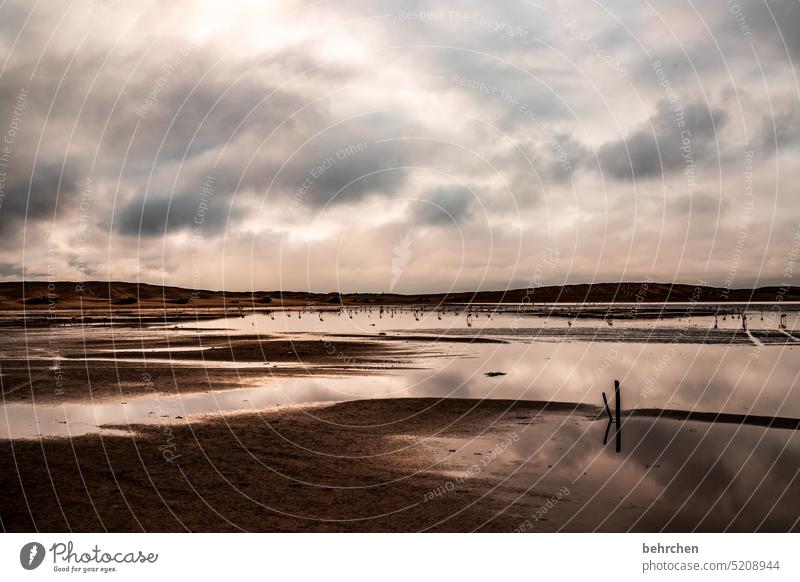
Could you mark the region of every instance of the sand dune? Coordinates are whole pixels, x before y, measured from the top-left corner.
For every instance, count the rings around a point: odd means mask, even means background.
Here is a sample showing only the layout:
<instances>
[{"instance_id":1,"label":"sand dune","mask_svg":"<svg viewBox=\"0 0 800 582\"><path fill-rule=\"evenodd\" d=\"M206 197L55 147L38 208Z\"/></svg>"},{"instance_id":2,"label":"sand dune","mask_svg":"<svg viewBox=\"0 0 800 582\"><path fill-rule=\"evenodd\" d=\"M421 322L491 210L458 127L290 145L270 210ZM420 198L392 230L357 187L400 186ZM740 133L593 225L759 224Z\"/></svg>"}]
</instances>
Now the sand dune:
<instances>
[{"instance_id":1,"label":"sand dune","mask_svg":"<svg viewBox=\"0 0 800 582\"><path fill-rule=\"evenodd\" d=\"M585 284L508 290L403 295L390 293L316 293L285 291L225 291L199 290L142 283L92 281L80 283L63 281L52 283L37 281L0 283L0 309L11 310L15 309L36 310L52 308L106 308L117 309L175 307L226 307L279 306L349 304L399 304L557 302L569 303L578 302L684 302L693 300L703 302L741 302L754 301L765 302L800 301L800 287L761 287L754 289L727 289L719 287L697 287L693 285L632 282Z\"/></svg>"}]
</instances>

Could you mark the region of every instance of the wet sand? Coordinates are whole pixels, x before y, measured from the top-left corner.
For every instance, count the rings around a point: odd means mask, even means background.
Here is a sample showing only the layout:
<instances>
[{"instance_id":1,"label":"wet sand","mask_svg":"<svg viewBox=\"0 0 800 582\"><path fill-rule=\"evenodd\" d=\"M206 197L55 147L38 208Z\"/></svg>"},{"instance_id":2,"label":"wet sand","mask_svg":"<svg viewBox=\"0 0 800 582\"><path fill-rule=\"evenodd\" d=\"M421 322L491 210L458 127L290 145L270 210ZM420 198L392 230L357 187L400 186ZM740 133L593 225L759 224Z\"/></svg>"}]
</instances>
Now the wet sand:
<instances>
[{"instance_id":1,"label":"wet sand","mask_svg":"<svg viewBox=\"0 0 800 582\"><path fill-rule=\"evenodd\" d=\"M162 331L150 332L133 328L105 335L65 336L54 342L52 335L27 334L27 341L9 345L3 342L4 356L0 364L2 394L4 402L62 403L65 399L102 398L114 396L135 396L151 391L179 394L210 390L223 390L248 387L266 377L357 374L368 370L373 373L408 365L418 350L376 341L343 341L335 339L286 338L252 335L197 334L177 331L168 336Z\"/></svg>"},{"instance_id":2,"label":"wet sand","mask_svg":"<svg viewBox=\"0 0 800 582\"><path fill-rule=\"evenodd\" d=\"M530 514L529 508L506 510L502 499L484 496L492 482L478 475L450 494L431 497L451 479L442 472L448 467L434 461L438 439L503 438L517 427L518 417L532 418L542 411L542 404L499 401L396 399L288 407L258 414L209 419L205 422L176 427L141 426L134 438L82 438L0 442L0 462L4 467L0 510L3 526L8 531L347 531L390 531L514 529ZM572 419L596 416L596 410L551 405L549 415L572 413ZM533 504L555 493L545 486L529 495Z\"/></svg>"},{"instance_id":3,"label":"wet sand","mask_svg":"<svg viewBox=\"0 0 800 582\"><path fill-rule=\"evenodd\" d=\"M797 531L800 509L792 501L800 491L796 470L797 457L753 444L763 438L764 429L634 419L625 431L630 442L624 455L605 454L600 442L603 424L599 407L550 403L448 399L389 399L284 407L251 414L211 417L190 425L138 426L134 437L85 437L36 441L0 441L1 484L0 518L6 531L379 531L390 532L427 531ZM726 464L716 468L719 451L727 441L756 454L735 473ZM782 480L768 487L749 477L762 475L769 463L780 463ZM686 450L705 442L685 473ZM796 444L795 430L769 432ZM720 443L707 436L717 430ZM673 446L683 454L670 454Z\"/></svg>"}]
</instances>

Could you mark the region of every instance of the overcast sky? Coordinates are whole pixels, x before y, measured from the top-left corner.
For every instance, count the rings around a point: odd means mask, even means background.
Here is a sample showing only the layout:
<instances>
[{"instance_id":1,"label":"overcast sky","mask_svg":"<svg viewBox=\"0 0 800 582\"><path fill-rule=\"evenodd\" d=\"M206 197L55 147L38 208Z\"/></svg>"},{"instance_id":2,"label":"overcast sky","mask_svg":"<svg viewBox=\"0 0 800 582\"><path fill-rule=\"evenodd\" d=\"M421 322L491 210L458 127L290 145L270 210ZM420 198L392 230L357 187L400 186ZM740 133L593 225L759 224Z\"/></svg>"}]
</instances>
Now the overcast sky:
<instances>
[{"instance_id":1,"label":"overcast sky","mask_svg":"<svg viewBox=\"0 0 800 582\"><path fill-rule=\"evenodd\" d=\"M795 64L800 57L800 4L796 1L584 1L250 2L132 2L94 0L70 2L5 1L0 11L0 280L124 280L218 289L355 290L410 292L507 288L549 284L648 279L740 287L792 283L800 240L800 88Z\"/></svg>"}]
</instances>

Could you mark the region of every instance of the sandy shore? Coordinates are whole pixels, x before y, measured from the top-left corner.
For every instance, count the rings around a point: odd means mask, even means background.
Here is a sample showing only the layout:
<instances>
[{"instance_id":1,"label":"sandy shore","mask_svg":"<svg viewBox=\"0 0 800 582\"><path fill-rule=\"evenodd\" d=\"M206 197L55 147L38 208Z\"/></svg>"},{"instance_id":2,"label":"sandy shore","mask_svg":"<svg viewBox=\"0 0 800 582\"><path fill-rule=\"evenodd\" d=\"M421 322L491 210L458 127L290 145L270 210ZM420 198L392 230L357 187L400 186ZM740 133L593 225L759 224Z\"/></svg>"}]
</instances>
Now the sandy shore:
<instances>
[{"instance_id":1,"label":"sandy shore","mask_svg":"<svg viewBox=\"0 0 800 582\"><path fill-rule=\"evenodd\" d=\"M206 422L181 426L141 426L134 438L87 438L0 442L0 462L3 466L0 518L8 531L407 531L515 530L559 489L547 483L527 493L520 502L508 504L517 484L488 496L505 470L498 461L523 425L544 441L552 437L549 424L560 418L576 422L596 417L596 409L522 402L418 399L392 399L291 407L270 410L261 414L209 418ZM479 460L485 464L483 470L468 469Z\"/></svg>"},{"instance_id":2,"label":"sandy shore","mask_svg":"<svg viewBox=\"0 0 800 582\"><path fill-rule=\"evenodd\" d=\"M591 406L498 400L422 399L376 400L284 407L253 414L208 417L193 424L136 426L134 436L108 437L91 436L37 441L0 441L0 463L7 469L0 474L0 520L5 531L299 531L357 531L362 532L465 531L535 532L560 531L789 531L798 528L800 483L793 475L798 458L779 443L793 442L795 431L770 429L771 440L759 447L765 428L633 418L626 421L622 456L602 445L602 410ZM726 444L753 453L747 464L730 466L718 453ZM773 480L763 482L764 471L772 471Z\"/></svg>"},{"instance_id":3,"label":"sandy shore","mask_svg":"<svg viewBox=\"0 0 800 582\"><path fill-rule=\"evenodd\" d=\"M36 441L0 441L1 476L0 521L5 531L297 531L391 532L452 531L546 532L551 531L795 531L800 523L800 482L794 472L798 462L794 430L633 417L625 420L622 455L602 445L603 413L599 407L522 401L413 398L356 401L273 408L259 413L210 416L194 423L116 427L134 431L133 436L52 438ZM721 458L720 454L729 445L735 453Z\"/></svg>"},{"instance_id":4,"label":"sandy shore","mask_svg":"<svg viewBox=\"0 0 800 582\"><path fill-rule=\"evenodd\" d=\"M28 334L26 342L0 341L5 355L0 362L0 385L4 402L32 401L40 404L55 403L91 397L97 399L113 396L135 396L151 391L181 393L250 387L266 378L310 375L335 375L364 373L368 369L372 374L410 364L410 358L418 351L396 342L362 341L343 341L335 339L290 339L261 335L196 334L184 332L168 336L162 332L134 332L127 335L110 329L105 336L96 334L86 337L57 336ZM60 354L57 360L47 355L55 350Z\"/></svg>"}]
</instances>

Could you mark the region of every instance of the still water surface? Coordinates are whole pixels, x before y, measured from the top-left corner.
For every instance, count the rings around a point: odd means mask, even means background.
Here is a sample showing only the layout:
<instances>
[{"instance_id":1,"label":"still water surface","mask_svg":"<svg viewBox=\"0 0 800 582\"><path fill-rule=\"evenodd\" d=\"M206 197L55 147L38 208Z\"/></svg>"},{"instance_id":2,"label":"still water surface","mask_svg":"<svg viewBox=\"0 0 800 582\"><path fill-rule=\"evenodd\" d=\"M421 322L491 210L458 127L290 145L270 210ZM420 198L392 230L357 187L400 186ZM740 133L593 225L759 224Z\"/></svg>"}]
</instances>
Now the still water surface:
<instances>
[{"instance_id":1,"label":"still water surface","mask_svg":"<svg viewBox=\"0 0 800 582\"><path fill-rule=\"evenodd\" d=\"M523 315L386 309L365 309L311 311L285 310L196 322L186 322L149 331L158 335L201 333L257 334L292 337L323 337L346 358L348 340L361 335L421 352L410 367L379 367L356 376L326 375L309 366L299 377L272 377L266 369L263 379L246 389L211 391L199 387L196 393L175 395L151 394L98 401L70 401L57 406L10 403L0 406L0 437L74 436L100 431L99 426L189 421L202 415L260 410L280 405L372 398L411 397L546 400L600 405L602 392L611 393L615 378L622 383L623 408L660 408L800 418L800 341L797 311L782 320L772 311L751 310L744 330L741 317L731 315L637 320L606 320ZM181 359L180 349L174 349L162 359L176 366L261 367L263 362L236 363ZM86 355L87 364L96 365L137 361L122 350L117 360ZM499 340L495 343L458 343L447 340L474 337ZM113 333L129 339L139 331L120 328ZM95 328L83 327L80 334L91 336ZM152 350L151 364L160 361L158 351ZM422 336L436 338L435 343L418 339ZM52 357L30 352L29 358ZM73 326L60 333L76 333Z\"/></svg>"}]
</instances>

